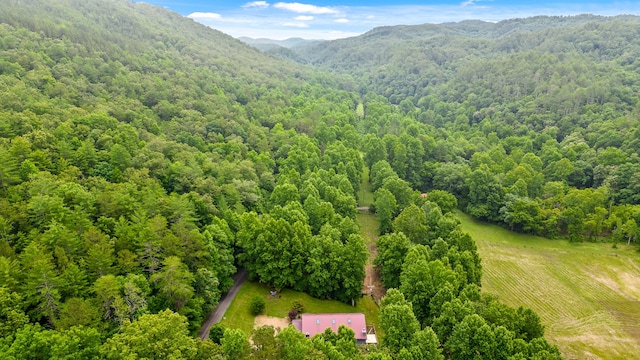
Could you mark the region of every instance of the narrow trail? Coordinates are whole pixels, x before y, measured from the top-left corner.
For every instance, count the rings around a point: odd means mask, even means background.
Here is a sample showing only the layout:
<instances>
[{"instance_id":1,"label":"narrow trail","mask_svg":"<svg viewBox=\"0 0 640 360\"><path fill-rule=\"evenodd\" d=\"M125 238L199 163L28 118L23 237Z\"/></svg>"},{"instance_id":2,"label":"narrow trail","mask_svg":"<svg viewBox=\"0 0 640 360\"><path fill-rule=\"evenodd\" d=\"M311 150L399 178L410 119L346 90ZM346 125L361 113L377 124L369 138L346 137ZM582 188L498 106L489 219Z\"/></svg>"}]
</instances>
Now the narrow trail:
<instances>
[{"instance_id":1,"label":"narrow trail","mask_svg":"<svg viewBox=\"0 0 640 360\"><path fill-rule=\"evenodd\" d=\"M369 212L369 206L373 200L373 195L371 191L371 187L368 180L368 171L365 171L361 185L361 189L358 194L360 198L359 201L357 219L363 237L369 253L369 257L365 266L365 270L366 274L364 279L362 293L371 295L378 304L381 298L385 295L386 291L380 279L380 275L374 266L374 260L378 254L376 244L378 237L378 229L379 225L375 215Z\"/></svg>"},{"instance_id":2,"label":"narrow trail","mask_svg":"<svg viewBox=\"0 0 640 360\"><path fill-rule=\"evenodd\" d=\"M363 282L363 293L372 295L375 301L379 302L381 298L385 295L386 291L380 279L380 275L374 266L374 260L377 255L377 250L376 243L377 239L378 223L375 215L368 213L357 213L357 219L361 229L361 234L365 240L365 244L369 253L369 257L365 266L365 278Z\"/></svg>"}]
</instances>

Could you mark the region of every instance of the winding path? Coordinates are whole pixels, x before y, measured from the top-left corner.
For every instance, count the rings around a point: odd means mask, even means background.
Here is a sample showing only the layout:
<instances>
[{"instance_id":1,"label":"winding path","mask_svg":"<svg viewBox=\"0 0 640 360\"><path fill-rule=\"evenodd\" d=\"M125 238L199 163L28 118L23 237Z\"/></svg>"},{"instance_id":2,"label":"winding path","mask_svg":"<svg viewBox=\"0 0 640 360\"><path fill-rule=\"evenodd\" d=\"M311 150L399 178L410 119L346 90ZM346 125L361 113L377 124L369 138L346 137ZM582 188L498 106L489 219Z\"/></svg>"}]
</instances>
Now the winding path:
<instances>
[{"instance_id":1,"label":"winding path","mask_svg":"<svg viewBox=\"0 0 640 360\"><path fill-rule=\"evenodd\" d=\"M233 276L234 284L229 291L223 294L218 304L207 317L203 323L198 334L199 339L205 340L209 335L209 331L212 325L218 323L220 321L239 290L247 279L248 274L245 269L241 269Z\"/></svg>"}]
</instances>

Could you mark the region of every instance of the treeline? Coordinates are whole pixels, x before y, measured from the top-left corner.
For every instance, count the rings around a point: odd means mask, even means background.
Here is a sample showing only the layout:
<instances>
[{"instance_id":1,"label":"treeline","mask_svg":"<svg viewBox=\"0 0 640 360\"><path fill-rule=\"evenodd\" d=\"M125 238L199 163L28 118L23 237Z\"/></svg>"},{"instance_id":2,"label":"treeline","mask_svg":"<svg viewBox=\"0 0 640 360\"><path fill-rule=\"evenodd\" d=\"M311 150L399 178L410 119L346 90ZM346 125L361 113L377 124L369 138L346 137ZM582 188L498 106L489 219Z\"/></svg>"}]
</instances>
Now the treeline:
<instances>
[{"instance_id":1,"label":"treeline","mask_svg":"<svg viewBox=\"0 0 640 360\"><path fill-rule=\"evenodd\" d=\"M369 167L382 160L386 161L401 179L424 192L440 188L457 196L461 209L480 219L502 224L514 230L551 237L565 237L575 241L612 238L616 241L637 242L640 219L640 182L638 100L636 95L640 87L637 58L640 48L635 35L640 27L638 18L633 16L604 17L584 15L575 17L539 17L503 21L495 24L473 21L450 24L386 27L373 30L359 37L328 42L294 49L318 66L353 75L362 85L364 118L359 129L367 134L363 145ZM386 98L376 97L372 91Z\"/></svg>"},{"instance_id":2,"label":"treeline","mask_svg":"<svg viewBox=\"0 0 640 360\"><path fill-rule=\"evenodd\" d=\"M613 237L614 241L636 242L638 238L638 225L640 221L640 185L639 181L640 169L637 142L638 121L630 114L616 120L602 118L610 104L587 106L591 110L587 129L574 124L569 135L561 137L555 125L537 131L522 124L491 121L506 115L497 111L479 122L472 121L475 112L460 113L452 123L444 120L454 117L454 109L461 112L465 107L464 103L457 107L436 101L434 109L449 107L439 127L416 120L425 113L410 104L399 105L400 112L407 106L407 115L393 113L394 106L385 99L377 98L365 102L366 121L362 126L367 134L363 141L366 165L371 167L371 179L374 190L393 187L416 188L428 194L433 189L446 190L457 197L460 209L480 219L502 224L514 230L550 237L565 237L575 241L590 240ZM383 221L385 233L389 229L390 219L406 206L406 191L391 190L394 198L387 201L393 203Z\"/></svg>"},{"instance_id":3,"label":"treeline","mask_svg":"<svg viewBox=\"0 0 640 360\"><path fill-rule=\"evenodd\" d=\"M528 308L513 309L499 302L495 296L480 293L482 267L475 243L467 233L462 232L459 221L453 213L458 206L457 197L443 190L437 190L424 194L411 190L407 182L401 179L384 159L373 164L370 177L375 191L375 211L380 224L380 237L377 243L378 254L375 263L385 287L390 289L382 300L381 323L385 333L383 345L399 358L503 359L512 358L561 358L558 349L548 344L544 338L544 329L537 314ZM426 344L432 345L430 352L424 352Z\"/></svg>"}]
</instances>

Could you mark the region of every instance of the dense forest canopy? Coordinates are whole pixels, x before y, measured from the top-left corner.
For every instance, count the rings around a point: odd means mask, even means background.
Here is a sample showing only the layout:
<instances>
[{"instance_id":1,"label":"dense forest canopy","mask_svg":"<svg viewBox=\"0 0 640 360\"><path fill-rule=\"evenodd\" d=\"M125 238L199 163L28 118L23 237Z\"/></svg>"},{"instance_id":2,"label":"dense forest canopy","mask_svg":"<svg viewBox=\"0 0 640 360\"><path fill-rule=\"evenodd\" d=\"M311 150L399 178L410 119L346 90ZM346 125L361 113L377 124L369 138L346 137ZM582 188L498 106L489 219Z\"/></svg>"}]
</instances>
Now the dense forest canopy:
<instances>
[{"instance_id":1,"label":"dense forest canopy","mask_svg":"<svg viewBox=\"0 0 640 360\"><path fill-rule=\"evenodd\" d=\"M377 29L361 37L294 49L299 59L322 69L282 60L162 8L121 0L8 1L0 9L0 352L10 359L87 358L283 358L287 359L560 358L558 349L546 342L539 317L527 307L511 308L480 291L482 265L472 238L461 230L455 209L522 231L578 241L612 236L615 241L637 242L640 215L640 180L636 58L638 25L636 17L535 18L490 24L480 22ZM365 169L375 192L374 207L381 226L376 263L389 294L381 302L380 319L385 335L380 348L358 349L349 328L308 339L290 327L277 334L267 327L254 330L251 347L243 331L227 328L217 342L192 338L203 320L229 286L238 267L245 267L252 279L280 288L293 288L319 298L350 302L360 297L368 254L356 218L356 200Z\"/></svg>"},{"instance_id":2,"label":"dense forest canopy","mask_svg":"<svg viewBox=\"0 0 640 360\"><path fill-rule=\"evenodd\" d=\"M378 151L366 165L373 166L377 160L385 160L399 176L419 190L443 189L456 195L463 210L478 218L503 224L515 230L552 237L565 236L577 240L613 236L614 241L636 242L638 235L640 188L639 140L640 136L638 91L640 87L638 68L640 18L635 16L607 17L583 15L572 17L537 17L490 23L475 21L436 25L402 26L375 29L359 37L333 41L294 49L306 61L328 70L350 74L360 82L360 93L366 93L364 107L366 132L375 135L365 139L365 152ZM370 92L385 96L404 117L383 116Z\"/></svg>"}]
</instances>

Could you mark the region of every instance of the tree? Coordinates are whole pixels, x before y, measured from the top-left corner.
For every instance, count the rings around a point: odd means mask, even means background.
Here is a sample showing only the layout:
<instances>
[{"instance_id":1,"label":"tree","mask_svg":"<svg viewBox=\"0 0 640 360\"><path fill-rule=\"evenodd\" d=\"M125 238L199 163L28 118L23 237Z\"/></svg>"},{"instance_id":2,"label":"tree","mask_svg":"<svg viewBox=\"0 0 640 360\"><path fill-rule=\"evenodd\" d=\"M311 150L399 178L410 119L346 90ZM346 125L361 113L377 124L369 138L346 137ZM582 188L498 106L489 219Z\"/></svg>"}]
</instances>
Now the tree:
<instances>
[{"instance_id":1,"label":"tree","mask_svg":"<svg viewBox=\"0 0 640 360\"><path fill-rule=\"evenodd\" d=\"M91 301L79 298L69 298L60 306L60 310L58 315L54 322L55 328L65 330L75 326L79 326L99 328L101 318L100 309L95 306Z\"/></svg>"},{"instance_id":2,"label":"tree","mask_svg":"<svg viewBox=\"0 0 640 360\"><path fill-rule=\"evenodd\" d=\"M495 221L499 219L498 213L503 201L503 190L501 185L495 176L493 176L486 165L481 165L478 169L474 170L469 177L467 183L469 187L469 203L466 210L473 216L482 219Z\"/></svg>"},{"instance_id":3,"label":"tree","mask_svg":"<svg viewBox=\"0 0 640 360\"><path fill-rule=\"evenodd\" d=\"M279 205L284 207L287 203L292 202L300 202L300 196L297 187L293 184L287 183L283 183L285 184L280 184L275 187L269 199L272 206Z\"/></svg>"},{"instance_id":4,"label":"tree","mask_svg":"<svg viewBox=\"0 0 640 360\"><path fill-rule=\"evenodd\" d=\"M155 314L147 314L132 322L125 321L120 331L105 342L100 349L100 355L107 359L154 358L176 358L195 359L198 351L196 340L189 335L187 319L182 316L167 309Z\"/></svg>"},{"instance_id":5,"label":"tree","mask_svg":"<svg viewBox=\"0 0 640 360\"><path fill-rule=\"evenodd\" d=\"M190 272L186 265L183 264L178 257L170 256L165 259L161 270L150 277L150 281L156 285L160 294L171 304L176 311L186 304L194 294L193 281L194 283L194 275Z\"/></svg>"},{"instance_id":6,"label":"tree","mask_svg":"<svg viewBox=\"0 0 640 360\"><path fill-rule=\"evenodd\" d=\"M249 351L249 343L246 336L242 330L238 329L232 329L228 328L225 329L223 338L221 340L221 348L226 356L231 360L237 360L244 359L246 355Z\"/></svg>"},{"instance_id":7,"label":"tree","mask_svg":"<svg viewBox=\"0 0 640 360\"><path fill-rule=\"evenodd\" d=\"M325 298L336 295L340 288L339 264L341 264L341 260L342 244L337 240L325 235L319 235L313 237L307 245L309 250L307 263L305 266L305 271L306 275L304 281L307 285L305 286L309 294L318 298Z\"/></svg>"},{"instance_id":8,"label":"tree","mask_svg":"<svg viewBox=\"0 0 640 360\"><path fill-rule=\"evenodd\" d=\"M392 177L384 179L382 186L385 189L389 190L394 196L397 201L398 206L401 210L407 207L411 204L414 193L409 184L409 183L403 180L398 177Z\"/></svg>"},{"instance_id":9,"label":"tree","mask_svg":"<svg viewBox=\"0 0 640 360\"><path fill-rule=\"evenodd\" d=\"M5 337L10 336L23 326L29 322L29 319L22 309L22 299L19 293L12 292L6 287L2 286L0 289L0 339Z\"/></svg>"},{"instance_id":10,"label":"tree","mask_svg":"<svg viewBox=\"0 0 640 360\"><path fill-rule=\"evenodd\" d=\"M452 301L444 303L438 316L433 320L432 325L433 330L435 331L441 343L445 344L451 335L453 328L467 316L475 313L472 302L467 301L463 301L455 297Z\"/></svg>"},{"instance_id":11,"label":"tree","mask_svg":"<svg viewBox=\"0 0 640 360\"><path fill-rule=\"evenodd\" d=\"M637 238L640 233L640 230L635 220L633 219L628 219L620 228L623 234L626 236L627 240L627 244L629 244L634 240Z\"/></svg>"},{"instance_id":12,"label":"tree","mask_svg":"<svg viewBox=\"0 0 640 360\"><path fill-rule=\"evenodd\" d=\"M436 334L429 326L417 332L414 339L414 345L409 349L414 359L423 359L444 360L444 356L441 354L440 343Z\"/></svg>"},{"instance_id":13,"label":"tree","mask_svg":"<svg viewBox=\"0 0 640 360\"><path fill-rule=\"evenodd\" d=\"M220 323L215 323L217 324L212 325L209 331L209 339L215 343L219 345L224 335L225 327L224 325Z\"/></svg>"},{"instance_id":14,"label":"tree","mask_svg":"<svg viewBox=\"0 0 640 360\"><path fill-rule=\"evenodd\" d=\"M470 168L466 165L447 162L439 165L435 170L433 177L433 184L434 188L444 190L452 194L462 201L462 199L466 199L469 192L469 188L466 180L469 176L471 172Z\"/></svg>"},{"instance_id":15,"label":"tree","mask_svg":"<svg viewBox=\"0 0 640 360\"><path fill-rule=\"evenodd\" d=\"M335 212L333 207L331 203L319 200L315 195L310 195L305 199L304 204L304 209L309 218L309 224L311 228L313 234L318 234L320 230L324 224L330 223L335 216Z\"/></svg>"},{"instance_id":16,"label":"tree","mask_svg":"<svg viewBox=\"0 0 640 360\"><path fill-rule=\"evenodd\" d=\"M507 194L505 198L505 205L499 210L504 222L509 225L511 229L533 234L541 234L543 227L543 219L541 210L538 204L528 198L523 198L515 196L511 194Z\"/></svg>"},{"instance_id":17,"label":"tree","mask_svg":"<svg viewBox=\"0 0 640 360\"><path fill-rule=\"evenodd\" d=\"M365 277L365 267L369 254L364 243L364 239L358 234L351 234L342 248L342 252L339 263L342 264L334 275L335 278L338 274L341 279L341 287L335 298L344 302L352 301L360 297L361 294L363 281Z\"/></svg>"},{"instance_id":18,"label":"tree","mask_svg":"<svg viewBox=\"0 0 640 360\"><path fill-rule=\"evenodd\" d=\"M59 303L61 299L59 282L59 278L53 264L51 254L47 252L36 243L32 242L24 251L20 257L24 276L21 288L29 315L34 320L39 320L43 317L47 318L49 322L53 321L58 311Z\"/></svg>"},{"instance_id":19,"label":"tree","mask_svg":"<svg viewBox=\"0 0 640 360\"><path fill-rule=\"evenodd\" d=\"M443 214L444 213L451 212L455 210L458 206L458 202L455 196L447 191L441 190L434 190L429 192L427 196L428 201L430 201L438 205Z\"/></svg>"},{"instance_id":20,"label":"tree","mask_svg":"<svg viewBox=\"0 0 640 360\"><path fill-rule=\"evenodd\" d=\"M364 157L364 161L367 167L371 169L373 165L377 163L378 161L387 160L387 153L386 148L384 144L380 138L368 132L365 136L363 144Z\"/></svg>"},{"instance_id":21,"label":"tree","mask_svg":"<svg viewBox=\"0 0 640 360\"><path fill-rule=\"evenodd\" d=\"M310 342L306 339L304 334L303 334L292 326L288 326L287 328L281 330L278 334L276 338L280 348L280 351L277 358L284 360L301 360L310 359L314 357L313 351L310 347Z\"/></svg>"},{"instance_id":22,"label":"tree","mask_svg":"<svg viewBox=\"0 0 640 360\"><path fill-rule=\"evenodd\" d=\"M495 335L491 329L479 315L475 314L464 317L463 321L454 326L451 336L444 345L445 349L450 352L452 359L482 359L493 358L495 350Z\"/></svg>"},{"instance_id":23,"label":"tree","mask_svg":"<svg viewBox=\"0 0 640 360\"><path fill-rule=\"evenodd\" d=\"M532 341L533 339L543 337L544 333L544 327L538 314L529 308L526 308L521 306L516 310L517 321L516 334L520 337L527 341Z\"/></svg>"},{"instance_id":24,"label":"tree","mask_svg":"<svg viewBox=\"0 0 640 360\"><path fill-rule=\"evenodd\" d=\"M395 197L391 192L383 188L376 191L374 195L374 200L376 211L376 216L379 222L379 233L383 235L391 231L392 227L392 221L395 215L397 207L397 203Z\"/></svg>"},{"instance_id":25,"label":"tree","mask_svg":"<svg viewBox=\"0 0 640 360\"><path fill-rule=\"evenodd\" d=\"M15 338L3 355L10 359L37 359L62 358L74 360L89 359L96 359L100 357L99 353L101 342L100 334L95 328L75 327L61 331L45 330L38 324L34 325L28 324L23 327L15 334Z\"/></svg>"},{"instance_id":26,"label":"tree","mask_svg":"<svg viewBox=\"0 0 640 360\"><path fill-rule=\"evenodd\" d=\"M406 255L410 247L410 243L407 237L402 233L392 233L380 237L376 243L378 254L374 261L376 268L381 273L381 279L386 288L400 288L400 276Z\"/></svg>"},{"instance_id":27,"label":"tree","mask_svg":"<svg viewBox=\"0 0 640 360\"><path fill-rule=\"evenodd\" d=\"M430 310L430 301L433 297L444 284L449 283L453 289L458 289L458 280L456 274L439 260L429 261L423 258L413 258L409 261L411 254L419 247L414 247L409 251L400 279L400 289L408 301L412 303L415 316L422 325L429 318Z\"/></svg>"},{"instance_id":28,"label":"tree","mask_svg":"<svg viewBox=\"0 0 640 360\"><path fill-rule=\"evenodd\" d=\"M403 209L393 222L393 231L398 233L399 232L404 233L411 242L415 244L427 244L427 239L428 227L426 223L426 216L425 211L413 204Z\"/></svg>"},{"instance_id":29,"label":"tree","mask_svg":"<svg viewBox=\"0 0 640 360\"><path fill-rule=\"evenodd\" d=\"M388 289L386 296L382 298L380 314L380 323L385 335L383 338L382 346L388 348L392 353L397 354L404 348L409 349L414 343L414 337L421 327L414 315L411 303L407 301L402 293L396 289Z\"/></svg>"},{"instance_id":30,"label":"tree","mask_svg":"<svg viewBox=\"0 0 640 360\"><path fill-rule=\"evenodd\" d=\"M251 340L252 344L250 358L260 360L277 359L280 344L276 341L275 334L275 330L273 326L263 326L256 328L252 331Z\"/></svg>"},{"instance_id":31,"label":"tree","mask_svg":"<svg viewBox=\"0 0 640 360\"><path fill-rule=\"evenodd\" d=\"M385 179L393 177L397 177L397 175L389 163L385 160L379 160L372 165L369 175L369 179L371 183L373 191L375 191L382 187L383 183Z\"/></svg>"},{"instance_id":32,"label":"tree","mask_svg":"<svg viewBox=\"0 0 640 360\"><path fill-rule=\"evenodd\" d=\"M287 287L300 289L303 272L306 261L306 255L303 244L307 244L312 235L309 226L298 220L293 224L283 219L276 219L269 217L263 217L264 225L255 235L254 240L243 241L245 266L249 272L255 274L264 282L279 288Z\"/></svg>"},{"instance_id":33,"label":"tree","mask_svg":"<svg viewBox=\"0 0 640 360\"><path fill-rule=\"evenodd\" d=\"M250 310L252 315L256 316L262 313L263 312L266 305L266 303L265 299L261 296L255 296L251 299L250 306Z\"/></svg>"},{"instance_id":34,"label":"tree","mask_svg":"<svg viewBox=\"0 0 640 360\"><path fill-rule=\"evenodd\" d=\"M110 154L110 163L113 168L123 171L130 166L131 162L131 155L127 149L123 146L119 144L115 144L111 147Z\"/></svg>"}]
</instances>

